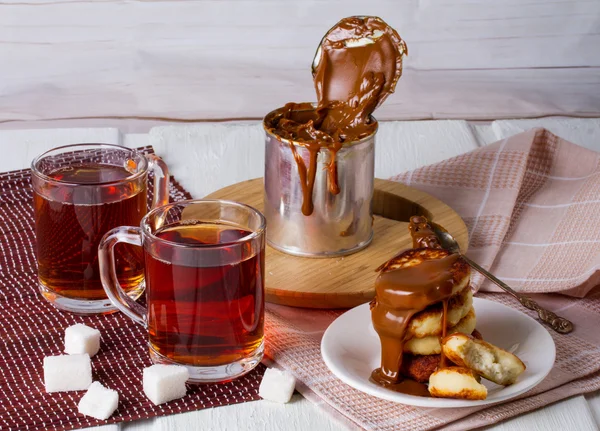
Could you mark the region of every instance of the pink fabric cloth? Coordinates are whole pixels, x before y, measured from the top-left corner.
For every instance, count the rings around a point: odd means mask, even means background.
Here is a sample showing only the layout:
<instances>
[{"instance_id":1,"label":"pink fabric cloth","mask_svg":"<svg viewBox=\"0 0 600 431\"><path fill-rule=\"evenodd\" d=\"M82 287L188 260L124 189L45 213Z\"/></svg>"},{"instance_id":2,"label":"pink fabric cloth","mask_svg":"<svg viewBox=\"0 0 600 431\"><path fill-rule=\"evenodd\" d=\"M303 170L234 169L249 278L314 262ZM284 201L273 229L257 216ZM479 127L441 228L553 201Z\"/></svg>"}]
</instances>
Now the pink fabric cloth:
<instances>
[{"instance_id":1,"label":"pink fabric cloth","mask_svg":"<svg viewBox=\"0 0 600 431\"><path fill-rule=\"evenodd\" d=\"M418 408L381 400L358 391L341 382L328 369L320 356L320 342L325 329L344 311L299 309L268 304L267 309L267 354L277 365L292 371L301 383L298 388L309 399L352 427L373 430L428 430L442 427L452 430L465 430L491 424L571 396L600 389L600 332L596 329L600 312L600 289L590 291L598 282L598 267L600 260L600 155L565 141L542 129L536 129L437 164L399 175L394 179L432 194L454 208L465 220L470 232L469 256L519 290L528 292L542 305L573 321L576 329L567 336L550 331L557 348L556 365L546 379L535 388L515 400L494 406L456 409ZM535 318L535 313L525 309L509 295L479 292L479 296L509 305ZM496 290L475 274L472 281L474 288L489 291Z\"/></svg>"},{"instance_id":2,"label":"pink fabric cloth","mask_svg":"<svg viewBox=\"0 0 600 431\"><path fill-rule=\"evenodd\" d=\"M429 193L447 203L461 215L469 230L468 256L520 291L533 293L555 292L582 297L600 282L600 154L565 141L543 129L534 129L460 156L410 172L397 175L393 179ZM478 274L474 277L473 285L487 291L501 291Z\"/></svg>"}]
</instances>

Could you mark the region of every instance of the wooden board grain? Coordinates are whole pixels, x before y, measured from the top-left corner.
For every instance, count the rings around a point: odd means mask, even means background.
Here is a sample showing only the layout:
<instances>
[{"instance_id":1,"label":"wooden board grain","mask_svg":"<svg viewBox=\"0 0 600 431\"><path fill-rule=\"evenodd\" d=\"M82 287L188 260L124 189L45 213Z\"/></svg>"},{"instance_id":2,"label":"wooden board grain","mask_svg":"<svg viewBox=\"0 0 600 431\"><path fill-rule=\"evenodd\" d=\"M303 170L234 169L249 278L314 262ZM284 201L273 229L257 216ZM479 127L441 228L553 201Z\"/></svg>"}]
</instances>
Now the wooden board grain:
<instances>
[{"instance_id":1,"label":"wooden board grain","mask_svg":"<svg viewBox=\"0 0 600 431\"><path fill-rule=\"evenodd\" d=\"M463 251L466 251L468 240L467 228L461 218L450 207L428 194L402 184L376 178L373 205L374 216L374 241L365 249L349 256L324 259L305 258L288 255L267 246L266 255L266 301L284 305L313 308L349 308L369 301L374 295L374 282L377 275L376 268L402 250L411 247L411 238L407 228L410 215L423 215L444 227L457 238ZM262 177L233 185L222 189L207 196L207 198L234 200L250 205L263 211L263 186Z\"/></svg>"}]
</instances>

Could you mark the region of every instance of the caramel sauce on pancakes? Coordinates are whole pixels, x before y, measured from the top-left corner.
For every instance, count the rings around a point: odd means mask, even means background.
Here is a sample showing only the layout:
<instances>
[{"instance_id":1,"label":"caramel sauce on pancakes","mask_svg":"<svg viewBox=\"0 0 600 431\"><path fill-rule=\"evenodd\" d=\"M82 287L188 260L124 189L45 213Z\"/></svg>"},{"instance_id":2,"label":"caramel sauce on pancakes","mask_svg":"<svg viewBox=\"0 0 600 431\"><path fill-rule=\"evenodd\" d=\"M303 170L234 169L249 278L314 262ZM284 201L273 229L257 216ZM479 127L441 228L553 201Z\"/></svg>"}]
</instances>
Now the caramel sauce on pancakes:
<instances>
[{"instance_id":1,"label":"caramel sauce on pancakes","mask_svg":"<svg viewBox=\"0 0 600 431\"><path fill-rule=\"evenodd\" d=\"M371 380L389 389L420 396L430 396L424 384L414 382L408 383L401 373L404 345L412 336L407 330L410 321L417 313L442 302L441 338L446 337L448 305L449 298L463 289L470 273L468 265L459 255L442 249L426 219L422 217L412 217L409 228L416 248L404 251L380 267L380 273L375 283L376 297L371 303L371 312L373 325L381 341L381 366L372 373ZM439 367L444 367L446 361L442 353Z\"/></svg>"},{"instance_id":2,"label":"caramel sauce on pancakes","mask_svg":"<svg viewBox=\"0 0 600 431\"><path fill-rule=\"evenodd\" d=\"M374 134L377 129L377 123L370 114L395 90L396 84L402 73L402 58L407 52L406 45L395 30L378 17L350 17L343 19L327 32L321 42L313 62L313 78L318 102L316 106L309 103L290 103L268 115L264 121L265 131L288 141L298 168L303 195L303 215L311 215L314 209L312 198L317 166L317 155L323 148L331 152L328 168L328 191L335 196L340 192L337 176L336 154L345 144L357 142ZM296 144L305 147L309 153L308 163L297 151Z\"/></svg>"},{"instance_id":3,"label":"caramel sauce on pancakes","mask_svg":"<svg viewBox=\"0 0 600 431\"><path fill-rule=\"evenodd\" d=\"M413 241L413 248L427 248L442 249L441 245L434 231L425 217L417 216L412 216L408 227Z\"/></svg>"}]
</instances>

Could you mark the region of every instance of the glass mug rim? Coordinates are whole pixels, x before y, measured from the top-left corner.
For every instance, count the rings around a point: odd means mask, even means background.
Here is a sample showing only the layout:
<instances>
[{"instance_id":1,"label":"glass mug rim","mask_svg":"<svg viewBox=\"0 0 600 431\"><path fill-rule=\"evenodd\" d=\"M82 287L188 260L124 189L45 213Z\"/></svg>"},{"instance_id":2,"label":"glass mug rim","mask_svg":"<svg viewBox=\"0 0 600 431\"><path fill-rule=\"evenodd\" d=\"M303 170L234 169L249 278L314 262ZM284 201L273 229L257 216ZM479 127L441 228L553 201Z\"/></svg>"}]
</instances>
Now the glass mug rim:
<instances>
[{"instance_id":1,"label":"glass mug rim","mask_svg":"<svg viewBox=\"0 0 600 431\"><path fill-rule=\"evenodd\" d=\"M221 199L201 199L191 199L174 202L157 207L148 212L142 219L140 223L140 228L142 232L153 240L167 245L170 247L175 247L188 249L207 250L216 250L229 247L233 245L246 243L264 234L267 222L265 217L262 212L252 206L239 202ZM251 229L251 233L237 240L224 243L214 244L189 244L166 240L155 235L153 229L148 220L152 217L160 213L165 213L169 210L179 205L185 206L203 204L203 203L225 205L242 209L247 210L258 216L261 225L256 229Z\"/></svg>"},{"instance_id":2,"label":"glass mug rim","mask_svg":"<svg viewBox=\"0 0 600 431\"><path fill-rule=\"evenodd\" d=\"M34 215L36 234L36 258L38 265L38 287L43 298L60 310L81 315L104 314L117 310L105 293L97 264L97 240L114 226L138 225L147 211L147 192L153 189L152 208L169 202L169 169L162 159L152 152L140 151L120 145L98 142L83 142L58 146L43 152L32 160L30 167L34 202ZM53 169L71 168L76 172L85 165L98 162L98 170L116 167L127 169L127 177L111 180L96 179L92 182L82 182L77 179L56 179L51 177ZM118 267L119 274L127 278L127 295L137 298L143 291L143 285L135 284L140 275L139 266L127 257ZM62 240L53 242L49 238L48 223L58 224L61 229L69 228ZM66 246L81 248L82 253L70 254L65 261L57 262L50 251L63 251ZM90 211L101 216L96 224L88 223ZM153 186L147 183L149 171L154 173ZM84 208L85 217L79 218L76 208ZM45 201L58 203L50 207L40 205ZM74 265L72 271L64 271L65 265ZM40 244L44 244L44 250L40 252ZM39 197L40 206L35 204Z\"/></svg>"},{"instance_id":3,"label":"glass mug rim","mask_svg":"<svg viewBox=\"0 0 600 431\"><path fill-rule=\"evenodd\" d=\"M133 181L138 179L147 173L148 169L148 162L143 153L134 149L115 144L101 143L80 143L76 144L71 144L55 147L44 152L33 159L30 168L32 173L37 177L45 182L71 186L78 186L82 187L89 186L107 186L121 184ZM71 149L83 149L85 147L104 149L116 149L128 151L132 157L137 157L140 163L138 171L125 178L117 180L107 181L92 183L81 183L70 181L58 180L48 176L38 169L38 164L52 153L62 150Z\"/></svg>"}]
</instances>

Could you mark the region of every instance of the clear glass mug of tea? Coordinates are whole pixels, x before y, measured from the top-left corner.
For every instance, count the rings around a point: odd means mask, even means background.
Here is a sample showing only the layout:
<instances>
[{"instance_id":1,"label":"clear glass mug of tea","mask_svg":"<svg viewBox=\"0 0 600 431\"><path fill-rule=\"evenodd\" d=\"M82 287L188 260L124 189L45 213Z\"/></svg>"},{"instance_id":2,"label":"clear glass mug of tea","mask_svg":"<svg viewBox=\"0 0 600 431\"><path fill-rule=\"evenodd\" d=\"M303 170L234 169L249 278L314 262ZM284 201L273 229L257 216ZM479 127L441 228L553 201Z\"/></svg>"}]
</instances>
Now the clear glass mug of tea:
<instances>
[{"instance_id":1,"label":"clear glass mug of tea","mask_svg":"<svg viewBox=\"0 0 600 431\"><path fill-rule=\"evenodd\" d=\"M97 250L101 239L106 232L118 226L138 224L147 212L147 177L150 170L154 172L153 207L168 203L168 170L163 161L155 155L144 155L132 149L108 144L79 144L55 148L35 158L31 164L39 286L42 296L59 309L78 314L91 314L113 312L117 310L107 297L101 283ZM125 245L115 252L117 274L124 289L131 298L138 298L143 292L143 255L136 247Z\"/></svg>"},{"instance_id":2,"label":"clear glass mug of tea","mask_svg":"<svg viewBox=\"0 0 600 431\"><path fill-rule=\"evenodd\" d=\"M150 357L154 363L174 364L187 366L192 383L223 382L241 376L255 367L263 357L264 315L264 258L266 221L263 215L254 208L240 203L218 200L190 200L171 204L154 209L143 218L139 227L119 227L108 232L102 240L99 250L101 277L107 295L122 312L148 330ZM145 263L146 306L137 303L128 295L118 278L115 263L115 246L120 243L142 246Z\"/></svg>"}]
</instances>

